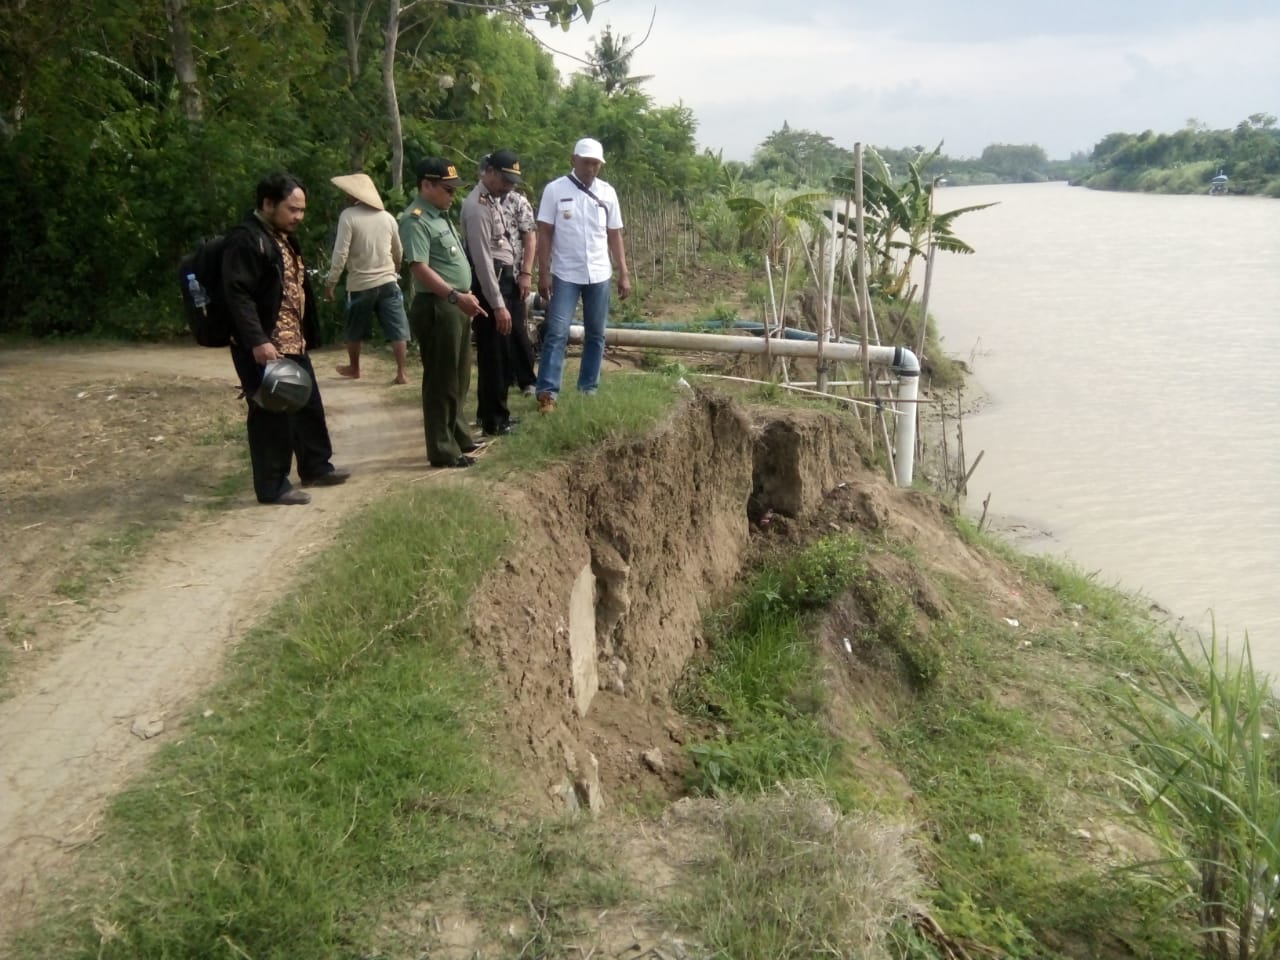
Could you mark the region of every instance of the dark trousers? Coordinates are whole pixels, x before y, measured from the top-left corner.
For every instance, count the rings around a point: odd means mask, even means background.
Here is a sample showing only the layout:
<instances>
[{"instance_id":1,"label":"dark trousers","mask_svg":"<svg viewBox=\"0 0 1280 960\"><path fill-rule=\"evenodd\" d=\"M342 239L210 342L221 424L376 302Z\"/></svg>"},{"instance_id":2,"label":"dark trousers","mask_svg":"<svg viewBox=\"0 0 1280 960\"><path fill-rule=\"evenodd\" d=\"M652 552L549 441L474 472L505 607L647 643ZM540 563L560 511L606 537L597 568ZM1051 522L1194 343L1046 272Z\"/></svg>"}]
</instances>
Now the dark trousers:
<instances>
[{"instance_id":1,"label":"dark trousers","mask_svg":"<svg viewBox=\"0 0 1280 960\"><path fill-rule=\"evenodd\" d=\"M332 449L320 392L310 359L305 355L290 355L310 376L315 384L306 404L296 412L273 412L264 409L252 400L262 380L264 368L255 361L250 350L233 344L230 349L233 362L244 393L248 409L246 423L255 494L260 502L273 502L291 489L289 475L295 457L300 478L309 481L332 471Z\"/></svg>"},{"instance_id":2,"label":"dark trousers","mask_svg":"<svg viewBox=\"0 0 1280 960\"><path fill-rule=\"evenodd\" d=\"M416 291L408 314L413 335L419 344L423 364L422 409L428 461L432 466L448 466L474 445L468 425L461 416L470 381L470 340L468 319L458 307L430 293Z\"/></svg>"},{"instance_id":3,"label":"dark trousers","mask_svg":"<svg viewBox=\"0 0 1280 960\"><path fill-rule=\"evenodd\" d=\"M529 337L527 325L527 306L525 300L519 296L518 286L514 300L510 305L512 324L512 332L510 336L510 344L512 361L509 370L509 383L513 383L521 390L536 385L535 353Z\"/></svg>"},{"instance_id":4,"label":"dark trousers","mask_svg":"<svg viewBox=\"0 0 1280 960\"><path fill-rule=\"evenodd\" d=\"M510 421L507 399L515 368L515 349L511 334L499 334L496 327L495 310L475 283L475 291L487 316L478 316L472 321L476 337L477 392L477 420L486 433L496 433ZM513 330L524 325L524 308L511 266L497 271L504 305L511 315Z\"/></svg>"}]
</instances>

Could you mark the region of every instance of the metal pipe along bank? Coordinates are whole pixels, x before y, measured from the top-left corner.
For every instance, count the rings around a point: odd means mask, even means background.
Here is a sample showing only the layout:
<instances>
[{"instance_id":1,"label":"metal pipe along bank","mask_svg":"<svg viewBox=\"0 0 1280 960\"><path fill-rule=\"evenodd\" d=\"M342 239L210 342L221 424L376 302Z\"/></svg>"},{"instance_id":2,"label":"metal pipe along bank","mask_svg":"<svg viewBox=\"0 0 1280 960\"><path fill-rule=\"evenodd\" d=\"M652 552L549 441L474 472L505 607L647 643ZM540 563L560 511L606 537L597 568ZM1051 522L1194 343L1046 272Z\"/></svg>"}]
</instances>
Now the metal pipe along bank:
<instances>
[{"instance_id":1,"label":"metal pipe along bank","mask_svg":"<svg viewBox=\"0 0 1280 960\"><path fill-rule=\"evenodd\" d=\"M606 345L663 348L692 351L817 358L818 341L803 341L650 330L606 328ZM891 367L899 377L897 398L904 401L917 400L920 369L919 361L913 352L904 347L867 346L870 363ZM899 487L908 487L912 483L915 440L915 403L906 402L896 408L895 481ZM824 358L833 360L861 362L861 344L829 342L823 345ZM575 324L570 327L569 338L571 342L582 343L584 327Z\"/></svg>"}]
</instances>

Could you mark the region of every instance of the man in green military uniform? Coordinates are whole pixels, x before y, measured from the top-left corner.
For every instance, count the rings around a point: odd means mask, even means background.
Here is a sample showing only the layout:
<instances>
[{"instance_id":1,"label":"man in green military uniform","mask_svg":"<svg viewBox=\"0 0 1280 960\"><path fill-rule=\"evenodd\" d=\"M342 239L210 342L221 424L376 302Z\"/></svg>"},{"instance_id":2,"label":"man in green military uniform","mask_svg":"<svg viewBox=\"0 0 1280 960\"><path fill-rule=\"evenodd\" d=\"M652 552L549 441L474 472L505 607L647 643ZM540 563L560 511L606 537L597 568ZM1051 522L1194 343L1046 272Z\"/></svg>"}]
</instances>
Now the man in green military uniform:
<instances>
[{"instance_id":1,"label":"man in green military uniform","mask_svg":"<svg viewBox=\"0 0 1280 960\"><path fill-rule=\"evenodd\" d=\"M486 316L476 296L471 293L472 274L459 234L447 215L460 181L455 166L442 158L428 157L416 167L419 197L400 216L399 229L406 263L410 266L414 295L409 314L413 334L420 346L423 365L422 405L428 460L435 467L468 467L475 462L469 454L477 448L462 413L470 381L470 319L476 316Z\"/></svg>"}]
</instances>

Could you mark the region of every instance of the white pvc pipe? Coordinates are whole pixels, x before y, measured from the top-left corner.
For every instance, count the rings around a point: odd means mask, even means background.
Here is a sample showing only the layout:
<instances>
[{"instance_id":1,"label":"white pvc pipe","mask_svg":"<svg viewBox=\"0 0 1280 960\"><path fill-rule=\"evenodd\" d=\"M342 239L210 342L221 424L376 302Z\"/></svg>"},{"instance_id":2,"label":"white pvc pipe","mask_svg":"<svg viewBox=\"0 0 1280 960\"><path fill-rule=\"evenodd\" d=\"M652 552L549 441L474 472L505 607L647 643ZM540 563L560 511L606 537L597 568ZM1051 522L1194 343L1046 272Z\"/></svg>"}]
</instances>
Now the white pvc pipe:
<instances>
[{"instance_id":1,"label":"white pvc pipe","mask_svg":"<svg viewBox=\"0 0 1280 960\"><path fill-rule=\"evenodd\" d=\"M816 358L819 345L817 341L773 339L767 343L763 338L650 330L606 328L605 343L617 346L668 348L689 351L723 352L728 353ZM871 363L891 367L899 376L897 398L904 401L917 400L920 366L917 357L908 348L868 345L867 352ZM907 402L896 408L895 481L899 487L908 487L912 483L915 436L915 404ZM861 345L830 342L823 345L824 356L829 359L856 362L861 360ZM578 344L584 338L584 327L575 324L570 327L569 340Z\"/></svg>"}]
</instances>

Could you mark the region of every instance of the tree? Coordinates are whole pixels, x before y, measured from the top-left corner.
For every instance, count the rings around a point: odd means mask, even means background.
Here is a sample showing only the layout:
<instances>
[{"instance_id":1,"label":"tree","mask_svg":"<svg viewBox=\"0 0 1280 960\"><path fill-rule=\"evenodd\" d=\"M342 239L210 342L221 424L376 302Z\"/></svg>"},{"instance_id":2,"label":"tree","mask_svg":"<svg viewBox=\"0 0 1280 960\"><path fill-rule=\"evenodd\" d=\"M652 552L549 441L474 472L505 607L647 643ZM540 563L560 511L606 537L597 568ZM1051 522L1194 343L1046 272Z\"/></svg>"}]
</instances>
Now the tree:
<instances>
[{"instance_id":1,"label":"tree","mask_svg":"<svg viewBox=\"0 0 1280 960\"><path fill-rule=\"evenodd\" d=\"M200 90L194 47L192 42L190 22L186 6L186 0L165 0L164 4L169 33L174 71L179 87L182 110L188 120L197 121L203 118L203 100Z\"/></svg>"},{"instance_id":2,"label":"tree","mask_svg":"<svg viewBox=\"0 0 1280 960\"><path fill-rule=\"evenodd\" d=\"M953 234L952 225L959 216L995 205L990 203L967 206L940 214L934 211L933 196L937 180L924 178L920 173L940 156L941 143L931 153L920 155L908 164L906 178L895 187L887 166L874 150L867 153L863 175L864 229L870 265L868 285L883 297L900 298L909 283L915 258L927 258L931 247L943 252L970 254L974 249ZM852 199L856 194L856 171L849 171L832 179L838 193ZM854 228L841 213L836 218L845 232Z\"/></svg>"},{"instance_id":3,"label":"tree","mask_svg":"<svg viewBox=\"0 0 1280 960\"><path fill-rule=\"evenodd\" d=\"M762 142L753 155L753 170L757 179L770 180L784 187L825 186L833 175L853 162L852 152L836 146L830 137L807 130L793 129L784 121L782 128L772 133Z\"/></svg>"},{"instance_id":4,"label":"tree","mask_svg":"<svg viewBox=\"0 0 1280 960\"><path fill-rule=\"evenodd\" d=\"M981 162L989 169L1005 178L1023 181L1043 180L1048 163L1045 151L1037 145L1018 145L992 144L983 149Z\"/></svg>"},{"instance_id":5,"label":"tree","mask_svg":"<svg viewBox=\"0 0 1280 960\"><path fill-rule=\"evenodd\" d=\"M760 248L772 264L781 264L785 248L798 241L803 241L805 227L816 228L822 223L816 205L826 199L826 195L818 193L797 194L787 197L776 189L767 192L763 197L734 197L726 200L726 205L738 218L742 246Z\"/></svg>"},{"instance_id":6,"label":"tree","mask_svg":"<svg viewBox=\"0 0 1280 960\"><path fill-rule=\"evenodd\" d=\"M596 39L589 57L588 75L601 84L607 95L638 89L639 85L652 77L652 75L630 76L630 65L635 48L629 46L631 36L615 36L610 26L606 26L600 37Z\"/></svg>"},{"instance_id":7,"label":"tree","mask_svg":"<svg viewBox=\"0 0 1280 960\"><path fill-rule=\"evenodd\" d=\"M589 20L594 8L594 0L548 0L538 3L516 2L509 0L486 0L464 5L455 4L452 0L387 0L387 12L383 29L382 79L392 150L391 166L392 188L397 194L402 190L404 163L404 138L396 78L397 50L402 31L406 29L408 15L416 9L430 16L472 16L500 13L523 20L540 19L559 24L565 29L578 17Z\"/></svg>"}]
</instances>

